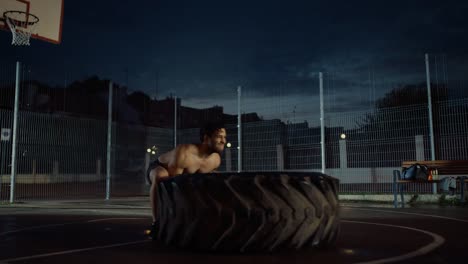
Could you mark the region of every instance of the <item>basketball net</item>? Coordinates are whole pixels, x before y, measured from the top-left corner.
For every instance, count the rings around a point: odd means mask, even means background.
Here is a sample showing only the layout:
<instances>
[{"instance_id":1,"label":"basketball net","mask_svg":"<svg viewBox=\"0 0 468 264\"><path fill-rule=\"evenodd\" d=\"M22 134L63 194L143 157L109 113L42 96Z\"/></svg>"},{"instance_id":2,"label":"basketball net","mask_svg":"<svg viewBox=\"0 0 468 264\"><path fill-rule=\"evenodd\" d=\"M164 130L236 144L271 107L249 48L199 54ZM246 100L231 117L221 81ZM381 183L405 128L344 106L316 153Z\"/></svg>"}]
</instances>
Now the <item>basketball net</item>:
<instances>
[{"instance_id":1,"label":"basketball net","mask_svg":"<svg viewBox=\"0 0 468 264\"><path fill-rule=\"evenodd\" d=\"M31 34L35 32L35 29L38 23L39 19L37 16L25 12L19 11L8 11L3 14L4 18L8 25L12 33L12 45L23 46L30 46L30 40Z\"/></svg>"}]
</instances>

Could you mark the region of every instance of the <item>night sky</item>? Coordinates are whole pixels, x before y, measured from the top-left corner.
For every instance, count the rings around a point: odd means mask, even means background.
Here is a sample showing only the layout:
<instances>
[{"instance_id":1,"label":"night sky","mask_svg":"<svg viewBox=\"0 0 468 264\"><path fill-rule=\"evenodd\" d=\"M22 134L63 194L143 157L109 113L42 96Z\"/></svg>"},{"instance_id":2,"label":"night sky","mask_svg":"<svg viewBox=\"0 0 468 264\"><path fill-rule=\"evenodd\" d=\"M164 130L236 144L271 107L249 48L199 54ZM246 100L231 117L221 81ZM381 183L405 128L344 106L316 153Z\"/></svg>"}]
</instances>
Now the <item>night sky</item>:
<instances>
[{"instance_id":1,"label":"night sky","mask_svg":"<svg viewBox=\"0 0 468 264\"><path fill-rule=\"evenodd\" d=\"M200 102L215 104L232 95L238 85L244 86L252 94L267 96L287 96L299 98L307 95L316 96L318 92L316 77L319 71L325 72L328 81L332 78L334 98L350 99L357 94L362 95L354 102L366 104L371 99L382 95L398 84L424 82L425 78L424 53L434 54L440 67L447 66L449 74L442 79L461 79L468 69L468 1L399 1L301 1L291 0L245 1L169 0L165 1L65 0L62 42L59 46L32 39L30 48L10 46L11 36L8 32L0 32L1 66L13 65L15 60L22 60L43 78L52 83L63 84L64 80L77 79L96 74L101 78L109 78L134 90L142 90L150 95L159 97L174 93L188 100L195 97Z\"/></svg>"}]
</instances>

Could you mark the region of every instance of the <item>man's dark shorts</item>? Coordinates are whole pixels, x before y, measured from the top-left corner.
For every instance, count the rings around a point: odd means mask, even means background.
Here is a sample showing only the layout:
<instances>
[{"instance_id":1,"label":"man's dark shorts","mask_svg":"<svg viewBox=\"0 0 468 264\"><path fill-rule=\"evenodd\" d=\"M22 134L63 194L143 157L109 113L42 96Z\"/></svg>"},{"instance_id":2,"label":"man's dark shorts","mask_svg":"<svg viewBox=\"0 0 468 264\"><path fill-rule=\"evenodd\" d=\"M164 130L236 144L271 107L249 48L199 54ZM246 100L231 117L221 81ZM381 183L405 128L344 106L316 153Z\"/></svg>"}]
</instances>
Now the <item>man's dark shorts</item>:
<instances>
[{"instance_id":1,"label":"man's dark shorts","mask_svg":"<svg viewBox=\"0 0 468 264\"><path fill-rule=\"evenodd\" d=\"M151 162L147 170L146 176L149 183L152 184L150 176L151 169L152 170L157 167L159 166L164 167L165 167L159 160L159 159L154 160L156 161Z\"/></svg>"}]
</instances>

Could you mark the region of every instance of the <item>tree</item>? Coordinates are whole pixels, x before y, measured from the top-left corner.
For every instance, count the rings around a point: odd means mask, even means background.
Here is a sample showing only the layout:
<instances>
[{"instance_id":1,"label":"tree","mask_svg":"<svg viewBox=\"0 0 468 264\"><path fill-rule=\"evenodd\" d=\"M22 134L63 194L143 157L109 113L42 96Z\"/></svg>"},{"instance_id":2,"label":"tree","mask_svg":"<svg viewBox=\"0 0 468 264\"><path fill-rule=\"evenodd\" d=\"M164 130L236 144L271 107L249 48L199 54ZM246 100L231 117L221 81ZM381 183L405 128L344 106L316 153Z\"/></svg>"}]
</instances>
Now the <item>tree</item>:
<instances>
[{"instance_id":1,"label":"tree","mask_svg":"<svg viewBox=\"0 0 468 264\"><path fill-rule=\"evenodd\" d=\"M427 88L425 83L421 83L419 84L413 84L407 85L393 89L391 92L387 93L384 97L377 100L376 104L376 108L381 109L392 107L397 107L422 104L427 104ZM436 102L448 99L448 93L446 88L438 89L431 84L431 97L433 102Z\"/></svg>"},{"instance_id":2,"label":"tree","mask_svg":"<svg viewBox=\"0 0 468 264\"><path fill-rule=\"evenodd\" d=\"M369 164L385 164L388 166L396 166L402 160L411 160L415 158L415 135L421 135L425 136L425 145L428 146L429 122L429 118L427 105L427 89L424 83L401 86L394 89L383 97L377 100L374 112L365 115L358 124L357 135L353 138L357 140L362 140L363 144L356 144L355 152L364 153ZM448 99L448 93L446 87L437 89L431 84L432 91L436 91L431 94L434 129L435 133L435 138L438 138L440 123L440 102ZM360 158L364 157L359 155Z\"/></svg>"}]
</instances>

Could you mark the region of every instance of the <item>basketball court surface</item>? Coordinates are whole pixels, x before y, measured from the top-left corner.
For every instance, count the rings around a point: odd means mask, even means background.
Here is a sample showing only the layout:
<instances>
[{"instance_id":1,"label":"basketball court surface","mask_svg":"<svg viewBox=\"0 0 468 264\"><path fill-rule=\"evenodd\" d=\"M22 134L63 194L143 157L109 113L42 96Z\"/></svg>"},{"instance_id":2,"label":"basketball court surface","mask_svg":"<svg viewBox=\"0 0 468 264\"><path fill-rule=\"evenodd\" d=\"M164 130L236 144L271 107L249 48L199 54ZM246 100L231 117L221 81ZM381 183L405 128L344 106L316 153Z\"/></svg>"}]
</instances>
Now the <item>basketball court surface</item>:
<instances>
[{"instance_id":1,"label":"basketball court surface","mask_svg":"<svg viewBox=\"0 0 468 264\"><path fill-rule=\"evenodd\" d=\"M327 250L317 250L313 249L290 252L281 252L246 254L237 253L221 254L214 252L198 252L168 247L156 241L149 240L143 233L151 222L149 202L145 199L126 200L114 199L110 202L100 201L40 202L11 205L0 205L0 264L13 263L139 263L187 263L198 262L207 264L250 263L438 263L464 263L468 261L468 207L432 207L393 209L389 206L371 207L352 204L342 205L340 212L341 218L341 232L335 248ZM30 38L55 44L61 44L64 0L0 0L0 28L12 36L12 45L26 46L30 44Z\"/></svg>"},{"instance_id":2,"label":"basketball court surface","mask_svg":"<svg viewBox=\"0 0 468 264\"><path fill-rule=\"evenodd\" d=\"M468 259L468 208L458 207L432 207L395 209L388 207L372 207L350 204L341 206L341 231L336 248L325 250L312 249L289 252L220 254L215 252L199 252L169 247L148 239L143 233L151 221L149 204L143 197L134 201L118 200L110 202L101 201L34 203L17 206L2 205L0 212L0 263L156 263L190 263L194 262L209 263L370 263L461 263Z\"/></svg>"}]
</instances>

